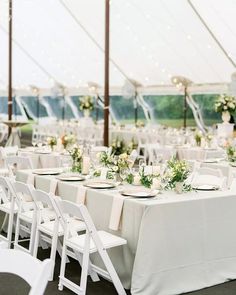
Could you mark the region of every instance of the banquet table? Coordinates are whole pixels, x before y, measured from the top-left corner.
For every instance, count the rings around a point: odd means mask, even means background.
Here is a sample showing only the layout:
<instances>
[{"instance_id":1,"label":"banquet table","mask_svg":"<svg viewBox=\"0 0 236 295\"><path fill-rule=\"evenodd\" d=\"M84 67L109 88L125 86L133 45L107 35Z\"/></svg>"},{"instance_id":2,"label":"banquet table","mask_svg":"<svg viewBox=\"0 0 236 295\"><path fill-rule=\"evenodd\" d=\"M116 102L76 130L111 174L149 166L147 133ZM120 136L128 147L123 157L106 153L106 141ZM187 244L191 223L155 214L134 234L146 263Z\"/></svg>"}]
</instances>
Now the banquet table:
<instances>
[{"instance_id":1,"label":"banquet table","mask_svg":"<svg viewBox=\"0 0 236 295\"><path fill-rule=\"evenodd\" d=\"M60 167L62 162L62 161L65 157L70 158L70 156L68 155L62 154L58 152L46 152L44 151L40 152L36 152L38 151L31 147L29 148L20 149L18 152L18 155L21 156L30 158L34 169L39 168L53 168Z\"/></svg>"},{"instance_id":2,"label":"banquet table","mask_svg":"<svg viewBox=\"0 0 236 295\"><path fill-rule=\"evenodd\" d=\"M216 149L196 147L178 147L177 150L178 156L180 160L195 160L202 161L206 159L220 158L224 158L225 156L225 151L222 149L218 148Z\"/></svg>"},{"instance_id":3,"label":"banquet table","mask_svg":"<svg viewBox=\"0 0 236 295\"><path fill-rule=\"evenodd\" d=\"M234 180L229 191L219 191L197 192L193 191L179 196L173 192L165 192L152 199L123 198L123 207L118 230L110 230L109 225L114 202L117 198L121 198L120 189L124 189L127 185L108 190L101 190L87 189L85 203L92 217L97 228L108 231L127 239L127 245L110 250L109 254L125 288L130 289L132 294L153 295L164 295L179 294L218 284L236 278L236 213L236 183ZM77 202L77 190L79 186L84 185L80 182L68 182L58 181L57 185L56 194L67 200ZM34 175L34 186L45 191L50 191L50 184L55 177ZM17 172L17 180L26 182L33 171L28 170L22 170ZM93 257L94 264L100 264L98 257Z\"/></svg>"}]
</instances>

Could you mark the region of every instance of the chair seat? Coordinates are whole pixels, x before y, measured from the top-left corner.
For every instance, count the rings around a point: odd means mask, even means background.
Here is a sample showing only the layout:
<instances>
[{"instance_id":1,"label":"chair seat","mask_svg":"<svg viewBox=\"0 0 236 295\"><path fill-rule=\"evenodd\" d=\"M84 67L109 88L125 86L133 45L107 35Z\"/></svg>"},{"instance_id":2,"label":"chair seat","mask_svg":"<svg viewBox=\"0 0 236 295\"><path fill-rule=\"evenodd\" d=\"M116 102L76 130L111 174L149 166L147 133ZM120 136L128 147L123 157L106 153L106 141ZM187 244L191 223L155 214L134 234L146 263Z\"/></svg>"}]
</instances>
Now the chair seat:
<instances>
[{"instance_id":1,"label":"chair seat","mask_svg":"<svg viewBox=\"0 0 236 295\"><path fill-rule=\"evenodd\" d=\"M19 215L20 219L21 219L29 223L32 223L33 218L34 210L30 210L32 211L22 212L24 213L19 213Z\"/></svg>"},{"instance_id":2,"label":"chair seat","mask_svg":"<svg viewBox=\"0 0 236 295\"><path fill-rule=\"evenodd\" d=\"M99 236L105 249L113 248L114 247L123 245L127 243L128 242L124 239L120 237L116 236L104 231L98 231L97 233ZM86 234L81 235L73 236L66 241L66 245L71 248L80 251L78 252L82 252L84 251L85 239ZM90 241L90 248L89 252L92 253L96 252L98 250L97 249L92 239Z\"/></svg>"},{"instance_id":3,"label":"chair seat","mask_svg":"<svg viewBox=\"0 0 236 295\"><path fill-rule=\"evenodd\" d=\"M46 222L42 224L39 225L38 228L41 232L45 233L50 236L53 236L53 230L54 228L55 222L54 220L52 221ZM73 230L77 232L85 230L86 227L84 222L80 221L81 220L74 219L70 224L71 228L73 228ZM64 233L64 231L61 225L62 224L59 224L58 233L59 236L62 236Z\"/></svg>"},{"instance_id":4,"label":"chair seat","mask_svg":"<svg viewBox=\"0 0 236 295\"><path fill-rule=\"evenodd\" d=\"M11 203L10 202L6 203L0 204L0 211L2 211L6 213L10 213L11 211ZM18 208L17 204L14 204L14 213L17 213L18 209Z\"/></svg>"}]
</instances>

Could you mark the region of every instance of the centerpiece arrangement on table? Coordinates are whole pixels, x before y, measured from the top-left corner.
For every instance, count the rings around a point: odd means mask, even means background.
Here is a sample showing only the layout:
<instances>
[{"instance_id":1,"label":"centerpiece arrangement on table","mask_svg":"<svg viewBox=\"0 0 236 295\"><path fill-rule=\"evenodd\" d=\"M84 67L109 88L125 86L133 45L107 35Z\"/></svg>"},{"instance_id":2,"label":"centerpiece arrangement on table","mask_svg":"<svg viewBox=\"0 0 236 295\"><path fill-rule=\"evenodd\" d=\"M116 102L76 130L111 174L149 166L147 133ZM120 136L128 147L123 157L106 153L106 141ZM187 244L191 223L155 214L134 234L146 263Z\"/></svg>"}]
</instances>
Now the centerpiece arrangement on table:
<instances>
[{"instance_id":1,"label":"centerpiece arrangement on table","mask_svg":"<svg viewBox=\"0 0 236 295\"><path fill-rule=\"evenodd\" d=\"M57 145L57 138L53 136L52 137L48 137L47 140L48 147L49 145L52 151L53 151L55 146Z\"/></svg>"},{"instance_id":2,"label":"centerpiece arrangement on table","mask_svg":"<svg viewBox=\"0 0 236 295\"><path fill-rule=\"evenodd\" d=\"M222 121L225 123L229 123L231 116L235 111L236 109L236 98L233 96L232 96L225 94L223 94L219 96L215 102L215 110L216 112L221 114L222 118Z\"/></svg>"},{"instance_id":3,"label":"centerpiece arrangement on table","mask_svg":"<svg viewBox=\"0 0 236 295\"><path fill-rule=\"evenodd\" d=\"M207 148L211 148L213 139L213 135L209 133L204 134L200 131L199 130L195 133L194 137L195 141L197 147Z\"/></svg>"},{"instance_id":4,"label":"centerpiece arrangement on table","mask_svg":"<svg viewBox=\"0 0 236 295\"><path fill-rule=\"evenodd\" d=\"M68 134L70 135L63 135L61 138L61 143L64 149L65 150L69 149L71 145L73 145L76 141L76 139L74 135L72 134Z\"/></svg>"},{"instance_id":5,"label":"centerpiece arrangement on table","mask_svg":"<svg viewBox=\"0 0 236 295\"><path fill-rule=\"evenodd\" d=\"M90 96L85 96L80 99L80 110L83 111L84 115L84 117L89 117L90 115L90 111L91 113L94 109L94 102L92 97Z\"/></svg>"}]
</instances>

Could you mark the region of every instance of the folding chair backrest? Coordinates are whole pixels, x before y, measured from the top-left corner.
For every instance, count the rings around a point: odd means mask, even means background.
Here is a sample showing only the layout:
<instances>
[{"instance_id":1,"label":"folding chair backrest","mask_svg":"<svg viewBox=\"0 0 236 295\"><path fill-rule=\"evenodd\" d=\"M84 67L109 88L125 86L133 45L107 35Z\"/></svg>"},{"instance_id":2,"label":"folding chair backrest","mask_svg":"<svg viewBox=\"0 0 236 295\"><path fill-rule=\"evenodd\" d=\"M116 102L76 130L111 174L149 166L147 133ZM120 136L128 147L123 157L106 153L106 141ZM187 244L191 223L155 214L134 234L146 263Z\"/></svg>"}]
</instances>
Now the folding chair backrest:
<instances>
[{"instance_id":1,"label":"folding chair backrest","mask_svg":"<svg viewBox=\"0 0 236 295\"><path fill-rule=\"evenodd\" d=\"M8 168L10 176L14 176L15 175L17 170L22 169L33 169L33 167L31 159L26 157L14 156L7 156L5 160L6 167Z\"/></svg>"},{"instance_id":2,"label":"folding chair backrest","mask_svg":"<svg viewBox=\"0 0 236 295\"><path fill-rule=\"evenodd\" d=\"M26 281L31 287L29 295L43 295L49 278L50 276L52 264L51 260L47 259L42 262L36 258L22 251L4 249L0 249L0 273L7 273L14 274L20 277Z\"/></svg>"},{"instance_id":3,"label":"folding chair backrest","mask_svg":"<svg viewBox=\"0 0 236 295\"><path fill-rule=\"evenodd\" d=\"M201 168L197 169L197 173L201 175L210 175L218 177L221 177L219 178L223 177L222 171L219 169L214 169L206 167L199 167Z\"/></svg>"},{"instance_id":4,"label":"folding chair backrest","mask_svg":"<svg viewBox=\"0 0 236 295\"><path fill-rule=\"evenodd\" d=\"M58 205L63 216L67 215L72 216L77 218L84 222L89 232L96 232L96 229L91 217L85 205L81 204L76 204L69 201L63 200L61 200L57 202Z\"/></svg>"},{"instance_id":5,"label":"folding chair backrest","mask_svg":"<svg viewBox=\"0 0 236 295\"><path fill-rule=\"evenodd\" d=\"M32 202L33 200L33 193L34 189L33 185L29 184L26 184L22 182L16 181L12 181L12 183L14 190L16 194L16 198L20 201L27 202Z\"/></svg>"},{"instance_id":6,"label":"folding chair backrest","mask_svg":"<svg viewBox=\"0 0 236 295\"><path fill-rule=\"evenodd\" d=\"M52 200L49 195L49 194L41 190L33 190L33 198L35 202L37 207L39 208L43 208L39 205L42 204L43 204L43 207L48 207L53 209L54 207L54 203L53 205Z\"/></svg>"},{"instance_id":7,"label":"folding chair backrest","mask_svg":"<svg viewBox=\"0 0 236 295\"><path fill-rule=\"evenodd\" d=\"M14 192L13 193L12 187L9 181L9 178L1 176L0 177L0 203L5 203L9 202L11 197L12 197Z\"/></svg>"}]
</instances>

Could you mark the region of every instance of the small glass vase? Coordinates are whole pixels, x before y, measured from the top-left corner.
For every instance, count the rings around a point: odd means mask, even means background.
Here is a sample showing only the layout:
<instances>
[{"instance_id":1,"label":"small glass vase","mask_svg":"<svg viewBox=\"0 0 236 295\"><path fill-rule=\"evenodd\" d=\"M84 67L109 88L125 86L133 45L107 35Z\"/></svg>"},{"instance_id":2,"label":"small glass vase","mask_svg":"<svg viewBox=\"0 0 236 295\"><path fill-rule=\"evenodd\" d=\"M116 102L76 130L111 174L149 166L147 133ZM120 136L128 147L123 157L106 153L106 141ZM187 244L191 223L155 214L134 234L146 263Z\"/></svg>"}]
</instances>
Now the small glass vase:
<instances>
[{"instance_id":1,"label":"small glass vase","mask_svg":"<svg viewBox=\"0 0 236 295\"><path fill-rule=\"evenodd\" d=\"M87 118L90 116L90 110L86 109L84 111L84 117Z\"/></svg>"},{"instance_id":2,"label":"small glass vase","mask_svg":"<svg viewBox=\"0 0 236 295\"><path fill-rule=\"evenodd\" d=\"M175 192L178 194L182 194L183 192L183 184L185 183L181 182L176 182L175 187Z\"/></svg>"},{"instance_id":3,"label":"small glass vase","mask_svg":"<svg viewBox=\"0 0 236 295\"><path fill-rule=\"evenodd\" d=\"M222 112L222 119L223 123L229 123L231 115L230 115L229 111L226 111Z\"/></svg>"},{"instance_id":4,"label":"small glass vase","mask_svg":"<svg viewBox=\"0 0 236 295\"><path fill-rule=\"evenodd\" d=\"M72 166L72 167L71 171L74 172L81 173L82 171L82 165L81 161L77 162L79 161L73 161Z\"/></svg>"}]
</instances>

